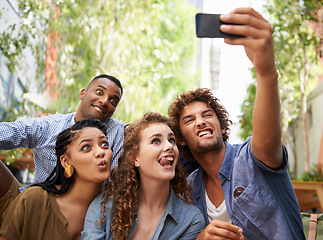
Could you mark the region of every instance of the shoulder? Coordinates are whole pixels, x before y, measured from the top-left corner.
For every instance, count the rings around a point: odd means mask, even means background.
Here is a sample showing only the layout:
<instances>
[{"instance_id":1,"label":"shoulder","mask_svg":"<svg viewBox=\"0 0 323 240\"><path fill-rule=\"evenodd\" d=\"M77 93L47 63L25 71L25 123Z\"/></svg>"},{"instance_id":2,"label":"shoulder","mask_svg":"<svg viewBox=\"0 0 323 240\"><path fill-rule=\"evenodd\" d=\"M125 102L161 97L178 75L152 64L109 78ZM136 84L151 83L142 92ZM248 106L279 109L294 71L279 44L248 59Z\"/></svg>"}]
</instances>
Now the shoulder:
<instances>
[{"instance_id":1,"label":"shoulder","mask_svg":"<svg viewBox=\"0 0 323 240\"><path fill-rule=\"evenodd\" d=\"M188 202L176 195L176 207L177 209L181 209L182 212L186 215L192 216L201 214L201 211L196 206L189 202Z\"/></svg>"},{"instance_id":2,"label":"shoulder","mask_svg":"<svg viewBox=\"0 0 323 240\"><path fill-rule=\"evenodd\" d=\"M171 205L171 208L170 212L173 212L175 218L181 219L182 220L191 222L191 221L195 222L196 221L201 221L202 218L204 222L204 219L200 210L195 206L193 204L186 201L179 196L175 194L173 190L172 189L169 200L169 204Z\"/></svg>"},{"instance_id":3,"label":"shoulder","mask_svg":"<svg viewBox=\"0 0 323 240\"><path fill-rule=\"evenodd\" d=\"M126 124L121 121L111 118L106 122L106 123L109 128L111 127L115 127L124 128L125 125Z\"/></svg>"},{"instance_id":4,"label":"shoulder","mask_svg":"<svg viewBox=\"0 0 323 240\"><path fill-rule=\"evenodd\" d=\"M49 193L41 187L37 186L32 186L30 187L29 187L20 193L18 196L21 199L25 199L31 201L33 201L37 203L43 203L44 201L44 200L48 199L49 195Z\"/></svg>"},{"instance_id":5,"label":"shoulder","mask_svg":"<svg viewBox=\"0 0 323 240\"><path fill-rule=\"evenodd\" d=\"M103 210L102 203L104 200L104 193L106 192L102 192L97 196L96 197L91 203L88 209L88 213L90 213L90 212L94 214L100 213ZM108 199L106 203L105 204L106 211L112 207L112 203L113 203L112 199Z\"/></svg>"},{"instance_id":6,"label":"shoulder","mask_svg":"<svg viewBox=\"0 0 323 240\"><path fill-rule=\"evenodd\" d=\"M67 122L74 121L75 113L75 112L66 114L57 113L52 115L44 116L43 116L39 118L41 121L52 122Z\"/></svg>"},{"instance_id":7,"label":"shoulder","mask_svg":"<svg viewBox=\"0 0 323 240\"><path fill-rule=\"evenodd\" d=\"M43 207L47 207L49 195L49 193L40 187L36 186L35 186L27 188L23 191L13 200L8 208L8 212L6 213L13 212L17 212L21 214L25 212L24 214L32 214L35 209L41 210L39 209L46 209Z\"/></svg>"}]
</instances>

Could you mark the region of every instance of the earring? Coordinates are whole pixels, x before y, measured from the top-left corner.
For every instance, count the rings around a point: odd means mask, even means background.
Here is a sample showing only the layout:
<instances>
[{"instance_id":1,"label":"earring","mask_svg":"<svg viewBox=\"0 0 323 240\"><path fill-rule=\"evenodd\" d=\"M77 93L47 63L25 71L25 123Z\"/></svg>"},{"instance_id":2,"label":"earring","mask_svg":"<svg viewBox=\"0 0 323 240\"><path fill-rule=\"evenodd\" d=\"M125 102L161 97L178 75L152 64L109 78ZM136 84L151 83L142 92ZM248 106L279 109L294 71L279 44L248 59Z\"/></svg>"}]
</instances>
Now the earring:
<instances>
[{"instance_id":1,"label":"earring","mask_svg":"<svg viewBox=\"0 0 323 240\"><path fill-rule=\"evenodd\" d=\"M71 165L67 165L64 169L64 176L67 178L69 178L73 175L74 171L74 167Z\"/></svg>"},{"instance_id":2,"label":"earring","mask_svg":"<svg viewBox=\"0 0 323 240\"><path fill-rule=\"evenodd\" d=\"M135 166L138 167L139 167L139 163L137 162L135 162Z\"/></svg>"}]
</instances>

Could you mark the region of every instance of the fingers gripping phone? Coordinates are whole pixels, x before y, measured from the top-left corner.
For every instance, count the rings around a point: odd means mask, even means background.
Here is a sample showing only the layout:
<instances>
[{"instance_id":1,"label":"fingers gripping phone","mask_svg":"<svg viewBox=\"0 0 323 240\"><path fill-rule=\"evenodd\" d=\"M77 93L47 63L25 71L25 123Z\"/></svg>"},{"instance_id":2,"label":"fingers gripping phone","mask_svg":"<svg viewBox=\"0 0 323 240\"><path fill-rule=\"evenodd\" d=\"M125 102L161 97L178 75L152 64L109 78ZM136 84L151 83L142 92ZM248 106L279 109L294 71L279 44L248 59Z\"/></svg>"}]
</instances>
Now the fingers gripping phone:
<instances>
[{"instance_id":1,"label":"fingers gripping phone","mask_svg":"<svg viewBox=\"0 0 323 240\"><path fill-rule=\"evenodd\" d=\"M223 24L228 24L226 23L225 23L220 20L220 15L222 14L212 14L198 13L195 18L196 22L196 34L198 38L236 38L243 37L245 36L224 33L220 30L220 26Z\"/></svg>"}]
</instances>

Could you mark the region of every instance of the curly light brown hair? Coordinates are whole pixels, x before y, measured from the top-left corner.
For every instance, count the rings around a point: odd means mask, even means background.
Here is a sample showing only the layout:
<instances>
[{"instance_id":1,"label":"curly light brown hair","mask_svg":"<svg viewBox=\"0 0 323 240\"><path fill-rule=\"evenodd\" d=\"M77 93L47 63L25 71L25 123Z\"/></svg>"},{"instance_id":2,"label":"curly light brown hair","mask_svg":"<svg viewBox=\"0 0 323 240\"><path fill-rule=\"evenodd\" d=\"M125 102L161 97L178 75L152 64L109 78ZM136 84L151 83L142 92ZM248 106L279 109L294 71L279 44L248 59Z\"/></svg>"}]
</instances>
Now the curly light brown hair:
<instances>
[{"instance_id":1,"label":"curly light brown hair","mask_svg":"<svg viewBox=\"0 0 323 240\"><path fill-rule=\"evenodd\" d=\"M170 118L173 125L173 131L177 140L182 139L183 137L181 132L179 123L180 121L180 116L185 106L193 102L198 102L196 101L204 102L210 106L215 112L220 123L221 128L225 130L225 131L222 135L224 141L227 141L229 138L230 129L230 125L232 125L232 121L229 118L229 114L221 103L219 99L214 96L211 89L205 88L198 88L195 90L185 92L178 96L177 97L174 102L171 103L168 110L168 114ZM180 151L185 159L195 161L193 156L190 150L187 145L184 146L178 145Z\"/></svg>"},{"instance_id":2,"label":"curly light brown hair","mask_svg":"<svg viewBox=\"0 0 323 240\"><path fill-rule=\"evenodd\" d=\"M168 126L173 130L170 119L158 113L146 113L142 119L134 123L130 124L126 127L123 148L124 150L118 161L118 166L113 169L111 173L111 181L106 186L106 191L104 195L104 200L101 204L103 208L101 212L102 218L100 222L103 223L105 220L104 211L105 213L105 204L109 198L113 198L113 205L111 227L112 234L114 239L125 239L129 236L131 227L134 223L140 200L139 194L140 184L140 177L138 168L134 166L134 156L138 155L141 139L141 131L155 123L162 123ZM175 193L186 201L191 202L191 197L189 196L191 188L186 181L186 172L177 164L175 171L175 177L169 181Z\"/></svg>"}]
</instances>

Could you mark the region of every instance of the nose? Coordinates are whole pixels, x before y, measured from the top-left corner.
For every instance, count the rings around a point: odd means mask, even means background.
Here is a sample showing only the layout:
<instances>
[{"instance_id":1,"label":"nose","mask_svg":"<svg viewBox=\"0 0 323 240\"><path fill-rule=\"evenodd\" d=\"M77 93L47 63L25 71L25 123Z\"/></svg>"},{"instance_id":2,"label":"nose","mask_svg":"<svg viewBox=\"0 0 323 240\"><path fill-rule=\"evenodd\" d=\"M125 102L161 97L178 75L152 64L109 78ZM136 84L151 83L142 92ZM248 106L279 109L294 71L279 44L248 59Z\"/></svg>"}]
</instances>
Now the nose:
<instances>
[{"instance_id":1,"label":"nose","mask_svg":"<svg viewBox=\"0 0 323 240\"><path fill-rule=\"evenodd\" d=\"M168 141L167 140L164 146L164 151L168 152L173 151L174 145L172 144Z\"/></svg>"},{"instance_id":2,"label":"nose","mask_svg":"<svg viewBox=\"0 0 323 240\"><path fill-rule=\"evenodd\" d=\"M102 96L100 99L101 104L103 105L107 105L108 101L109 101L109 97L107 96Z\"/></svg>"},{"instance_id":3,"label":"nose","mask_svg":"<svg viewBox=\"0 0 323 240\"><path fill-rule=\"evenodd\" d=\"M202 126L206 126L204 125L206 124L202 116L196 116L196 124L198 127Z\"/></svg>"},{"instance_id":4,"label":"nose","mask_svg":"<svg viewBox=\"0 0 323 240\"><path fill-rule=\"evenodd\" d=\"M96 159L97 158L101 158L105 156L105 150L100 147L97 147L95 154Z\"/></svg>"}]
</instances>

